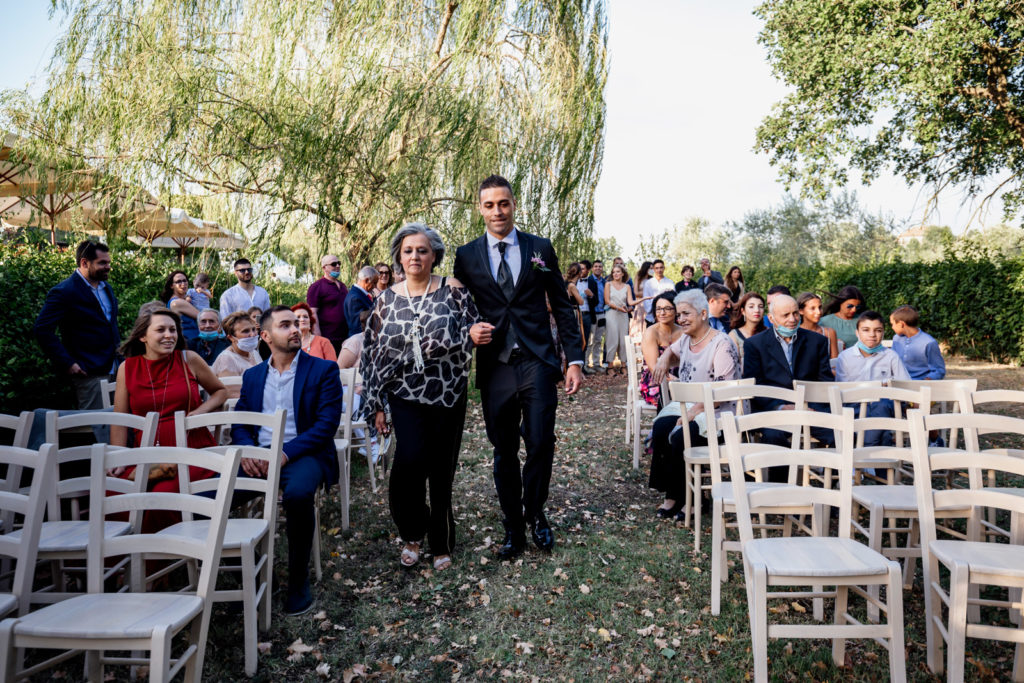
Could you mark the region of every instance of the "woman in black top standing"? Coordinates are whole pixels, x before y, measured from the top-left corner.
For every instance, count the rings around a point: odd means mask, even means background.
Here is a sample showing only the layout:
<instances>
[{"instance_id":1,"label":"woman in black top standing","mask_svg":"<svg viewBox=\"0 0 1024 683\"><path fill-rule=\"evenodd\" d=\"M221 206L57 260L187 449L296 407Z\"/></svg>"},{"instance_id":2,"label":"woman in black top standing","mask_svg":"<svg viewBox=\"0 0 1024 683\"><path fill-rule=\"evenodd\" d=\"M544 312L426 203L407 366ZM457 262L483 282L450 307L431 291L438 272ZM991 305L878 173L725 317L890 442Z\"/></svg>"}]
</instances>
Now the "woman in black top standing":
<instances>
[{"instance_id":1,"label":"woman in black top standing","mask_svg":"<svg viewBox=\"0 0 1024 683\"><path fill-rule=\"evenodd\" d=\"M405 545L399 559L403 567L416 565L425 535L434 556L434 570L449 569L455 540L455 528L451 502L453 478L463 431L472 342L469 329L480 319L470 294L457 280L431 274L446 252L442 239L432 228L413 222L400 228L391 240L391 255L397 273L406 278L377 296L375 307L364 328L364 345L360 365L363 375L363 414L374 421L378 432L387 433L385 405L389 406L396 438L396 449L390 476L389 499L391 512ZM429 505L424 501L429 480Z\"/></svg>"}]
</instances>

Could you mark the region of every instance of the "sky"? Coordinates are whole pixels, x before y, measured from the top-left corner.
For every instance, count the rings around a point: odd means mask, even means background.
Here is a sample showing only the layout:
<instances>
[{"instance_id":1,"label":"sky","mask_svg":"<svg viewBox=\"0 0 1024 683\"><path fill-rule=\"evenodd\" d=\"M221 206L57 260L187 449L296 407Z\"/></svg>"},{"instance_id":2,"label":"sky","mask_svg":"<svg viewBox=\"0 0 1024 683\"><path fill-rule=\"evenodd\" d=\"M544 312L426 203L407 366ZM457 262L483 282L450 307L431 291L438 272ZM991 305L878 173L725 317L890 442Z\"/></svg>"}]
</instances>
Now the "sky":
<instances>
[{"instance_id":1,"label":"sky","mask_svg":"<svg viewBox=\"0 0 1024 683\"><path fill-rule=\"evenodd\" d=\"M774 103L785 95L785 87L773 78L757 39L762 23L751 13L757 3L744 0L608 0L610 72L606 93L607 125L603 170L595 201L595 236L617 238L627 258L634 255L640 236L666 230L696 215L716 225L780 204L785 192L766 156L753 152L755 129ZM46 1L28 0L5 8L3 28L5 63L0 72L0 89L20 88L34 82L37 93L61 28L59 19L49 20ZM929 192L921 187L908 187L902 179L883 175L868 188L852 183L864 208L911 224L922 221ZM955 189L944 192L929 222L948 225L958 234L967 228L975 208ZM976 217L972 227L1000 221L998 206L988 216Z\"/></svg>"}]
</instances>

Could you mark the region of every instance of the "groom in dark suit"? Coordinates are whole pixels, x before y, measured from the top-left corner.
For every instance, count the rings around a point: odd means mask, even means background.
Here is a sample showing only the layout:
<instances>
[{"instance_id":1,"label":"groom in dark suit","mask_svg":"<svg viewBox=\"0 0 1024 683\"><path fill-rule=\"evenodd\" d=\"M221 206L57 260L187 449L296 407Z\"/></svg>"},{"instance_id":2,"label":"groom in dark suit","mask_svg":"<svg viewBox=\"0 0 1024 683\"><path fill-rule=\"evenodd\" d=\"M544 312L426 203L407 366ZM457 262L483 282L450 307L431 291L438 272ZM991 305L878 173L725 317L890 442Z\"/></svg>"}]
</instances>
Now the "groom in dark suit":
<instances>
[{"instance_id":1,"label":"groom in dark suit","mask_svg":"<svg viewBox=\"0 0 1024 683\"><path fill-rule=\"evenodd\" d=\"M525 545L525 525L529 524L534 545L543 550L551 550L555 539L544 513L553 462L557 384L561 379L560 357L556 356L545 297L556 320L564 352L569 364L565 379L566 395L574 394L581 387L583 358L581 334L550 240L518 231L514 226L515 201L509 181L495 174L483 181L479 191L479 208L487 229L483 236L457 249L453 275L468 288L485 323L473 326L470 333L477 348L477 376L488 437L493 446L495 483L504 518L505 538L498 554L501 559L511 559L523 552ZM518 455L521 435L525 443L526 460L521 470Z\"/></svg>"}]
</instances>

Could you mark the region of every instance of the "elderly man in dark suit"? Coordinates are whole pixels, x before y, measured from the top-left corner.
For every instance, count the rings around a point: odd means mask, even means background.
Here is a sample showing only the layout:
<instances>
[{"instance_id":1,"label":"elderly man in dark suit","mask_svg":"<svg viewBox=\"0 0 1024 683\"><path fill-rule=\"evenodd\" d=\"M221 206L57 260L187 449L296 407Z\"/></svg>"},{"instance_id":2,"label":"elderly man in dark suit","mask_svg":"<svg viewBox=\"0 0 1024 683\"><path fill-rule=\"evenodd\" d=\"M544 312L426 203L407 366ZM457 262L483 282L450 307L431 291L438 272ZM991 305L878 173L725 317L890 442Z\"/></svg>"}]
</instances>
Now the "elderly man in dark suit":
<instances>
[{"instance_id":1,"label":"elderly man in dark suit","mask_svg":"<svg viewBox=\"0 0 1024 683\"><path fill-rule=\"evenodd\" d=\"M273 413L282 408L286 410L282 464L280 479L288 540L288 592L285 604L285 614L298 615L310 610L313 603L307 575L315 530L314 497L320 484L337 482L339 473L334 437L341 418L342 392L337 364L301 352L301 334L295 314L287 306L276 306L264 312L260 326L262 339L271 349L271 358L245 372L236 410ZM233 425L232 444L269 446L272 436L267 428L258 430L248 425ZM242 464L245 475L266 477L266 461L244 460Z\"/></svg>"},{"instance_id":2,"label":"elderly man in dark suit","mask_svg":"<svg viewBox=\"0 0 1024 683\"><path fill-rule=\"evenodd\" d=\"M484 179L479 191L479 208L486 226L486 234L457 249L453 274L472 294L485 325L474 326L470 333L477 348L477 378L488 437L494 448L494 479L504 518L505 538L498 554L501 559L512 559L525 549L525 523L529 524L535 546L550 551L555 538L544 513L553 463L555 415L558 401L556 384L562 379L560 361L554 350L546 299L549 303L569 365L564 382L567 395L575 394L582 382L582 338L550 240L518 231L514 226L515 201L509 181L497 175ZM525 441L526 461L521 471L518 456L520 437Z\"/></svg>"},{"instance_id":3,"label":"elderly man in dark suit","mask_svg":"<svg viewBox=\"0 0 1024 683\"><path fill-rule=\"evenodd\" d=\"M825 336L799 327L800 319L796 300L786 295L778 295L769 307L769 315L774 326L751 337L744 343L743 378L754 378L758 384L792 389L794 380L809 381L834 381L830 366L829 342ZM752 410L756 412L793 409L793 405L777 399L756 398L752 402ZM766 429L761 433L764 442L782 445L789 445L789 434L778 430ZM831 431L816 428L811 430L816 439L832 445L834 439ZM768 478L777 481L785 481L786 468L772 468ZM810 408L827 411L828 406L812 404Z\"/></svg>"},{"instance_id":4,"label":"elderly man in dark suit","mask_svg":"<svg viewBox=\"0 0 1024 683\"><path fill-rule=\"evenodd\" d=\"M348 332L350 337L363 331L362 321L360 319L360 312L373 309L374 303L371 293L375 288L379 275L376 269L372 266L367 265L360 269L356 281L350 289L344 303L344 311Z\"/></svg>"},{"instance_id":5,"label":"elderly man in dark suit","mask_svg":"<svg viewBox=\"0 0 1024 683\"><path fill-rule=\"evenodd\" d=\"M74 386L79 409L101 409L103 405L99 382L104 379L113 381L117 366L117 350L120 340L117 317L118 313L118 301L107 280L111 267L110 251L106 244L83 240L76 249L77 269L72 275L51 289L32 329L42 349L60 372L69 375Z\"/></svg>"}]
</instances>

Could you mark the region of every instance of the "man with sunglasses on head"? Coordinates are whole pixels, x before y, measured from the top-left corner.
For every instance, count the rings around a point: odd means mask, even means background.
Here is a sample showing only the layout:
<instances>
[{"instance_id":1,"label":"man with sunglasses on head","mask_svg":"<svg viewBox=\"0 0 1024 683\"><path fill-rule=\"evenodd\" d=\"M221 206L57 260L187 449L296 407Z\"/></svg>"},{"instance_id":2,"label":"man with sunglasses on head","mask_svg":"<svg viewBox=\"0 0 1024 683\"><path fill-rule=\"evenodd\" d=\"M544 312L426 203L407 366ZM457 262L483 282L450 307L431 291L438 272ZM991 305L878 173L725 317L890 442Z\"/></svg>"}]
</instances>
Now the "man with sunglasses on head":
<instances>
[{"instance_id":1,"label":"man with sunglasses on head","mask_svg":"<svg viewBox=\"0 0 1024 683\"><path fill-rule=\"evenodd\" d=\"M350 291L341 279L341 264L338 256L327 254L321 260L322 277L308 287L306 302L311 308L317 321L317 326L312 332L328 339L338 355L342 344L349 335L349 329L346 319L345 304Z\"/></svg>"},{"instance_id":2,"label":"man with sunglasses on head","mask_svg":"<svg viewBox=\"0 0 1024 683\"><path fill-rule=\"evenodd\" d=\"M220 297L220 313L222 321L235 311L247 311L253 307L257 307L264 311L270 308L270 297L265 289L253 283L253 267L248 259L240 258L234 262L233 271L238 282L235 286L229 288Z\"/></svg>"}]
</instances>

